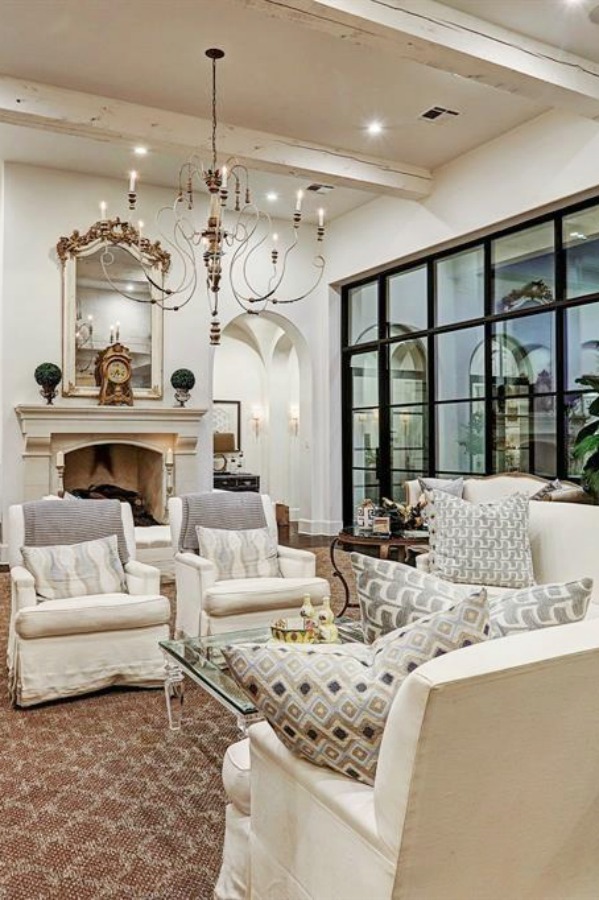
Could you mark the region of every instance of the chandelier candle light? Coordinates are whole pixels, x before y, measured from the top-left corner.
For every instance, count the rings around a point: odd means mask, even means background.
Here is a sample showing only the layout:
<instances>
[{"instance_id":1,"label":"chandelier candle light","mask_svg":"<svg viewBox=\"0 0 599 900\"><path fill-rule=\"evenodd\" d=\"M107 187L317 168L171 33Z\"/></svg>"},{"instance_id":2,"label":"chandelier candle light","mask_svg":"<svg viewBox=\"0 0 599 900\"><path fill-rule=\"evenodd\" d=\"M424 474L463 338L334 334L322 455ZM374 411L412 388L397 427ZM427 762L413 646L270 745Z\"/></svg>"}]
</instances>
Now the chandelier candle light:
<instances>
[{"instance_id":1,"label":"chandelier candle light","mask_svg":"<svg viewBox=\"0 0 599 900\"><path fill-rule=\"evenodd\" d=\"M271 217L252 201L248 168L233 158L219 168L216 142L217 128L216 99L216 62L224 57L224 51L212 47L205 54L212 62L212 113L211 160L207 168L194 156L180 168L178 189L173 205L159 210L157 220L161 236L178 263L178 283L166 287L156 281L144 259L140 227L139 263L151 288L151 299L144 301L156 303L166 310L178 311L191 300L200 281L205 280L211 314L210 343L217 346L220 342L219 301L225 255L230 254L228 273L231 290L236 301L246 313L259 314L270 304L289 304L303 299L315 290L323 276L325 261L320 249L325 233L324 210L319 210L316 231L316 250L312 263L317 273L308 287L292 296L280 297L290 255L298 245L302 214L303 192L298 190L291 225L291 238L285 249L280 249L280 234L273 233ZM208 221L195 222L196 193L205 186L209 195ZM128 208L133 211L136 207L138 172L131 172L128 188ZM259 257L253 255L260 249L267 251L267 275L262 277L254 270ZM110 281L109 256L103 266L105 276L117 292L128 299L140 301Z\"/></svg>"}]
</instances>

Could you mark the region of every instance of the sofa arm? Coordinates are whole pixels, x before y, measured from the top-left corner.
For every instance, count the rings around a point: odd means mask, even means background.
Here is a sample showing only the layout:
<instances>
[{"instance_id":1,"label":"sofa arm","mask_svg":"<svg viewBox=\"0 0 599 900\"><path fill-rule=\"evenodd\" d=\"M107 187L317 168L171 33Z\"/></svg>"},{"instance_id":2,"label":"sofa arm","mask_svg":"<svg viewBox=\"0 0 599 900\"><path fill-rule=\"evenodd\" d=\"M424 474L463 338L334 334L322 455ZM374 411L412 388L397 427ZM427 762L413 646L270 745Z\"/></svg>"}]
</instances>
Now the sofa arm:
<instances>
[{"instance_id":1,"label":"sofa arm","mask_svg":"<svg viewBox=\"0 0 599 900\"><path fill-rule=\"evenodd\" d=\"M279 566L283 577L292 578L315 577L316 571L316 558L314 554L308 551L288 547L279 545L277 549Z\"/></svg>"},{"instance_id":2,"label":"sofa arm","mask_svg":"<svg viewBox=\"0 0 599 900\"><path fill-rule=\"evenodd\" d=\"M415 567L419 570L425 572L430 572L431 568L431 556L429 551L425 553L421 553L416 556L415 563Z\"/></svg>"},{"instance_id":3,"label":"sofa arm","mask_svg":"<svg viewBox=\"0 0 599 900\"><path fill-rule=\"evenodd\" d=\"M12 613L13 617L20 609L37 605L37 598L35 590L35 581L33 576L24 566L15 566L10 571L11 583Z\"/></svg>"},{"instance_id":4,"label":"sofa arm","mask_svg":"<svg viewBox=\"0 0 599 900\"><path fill-rule=\"evenodd\" d=\"M160 594L160 571L156 568L136 560L130 560L125 566L126 580L128 592L132 595L137 595Z\"/></svg>"},{"instance_id":5,"label":"sofa arm","mask_svg":"<svg viewBox=\"0 0 599 900\"><path fill-rule=\"evenodd\" d=\"M175 554L175 574L177 590L177 605L175 629L177 634L184 634L190 637L197 637L200 633L200 622L204 596L207 589L217 581L217 570L215 566L210 560L188 552L180 552Z\"/></svg>"}]
</instances>

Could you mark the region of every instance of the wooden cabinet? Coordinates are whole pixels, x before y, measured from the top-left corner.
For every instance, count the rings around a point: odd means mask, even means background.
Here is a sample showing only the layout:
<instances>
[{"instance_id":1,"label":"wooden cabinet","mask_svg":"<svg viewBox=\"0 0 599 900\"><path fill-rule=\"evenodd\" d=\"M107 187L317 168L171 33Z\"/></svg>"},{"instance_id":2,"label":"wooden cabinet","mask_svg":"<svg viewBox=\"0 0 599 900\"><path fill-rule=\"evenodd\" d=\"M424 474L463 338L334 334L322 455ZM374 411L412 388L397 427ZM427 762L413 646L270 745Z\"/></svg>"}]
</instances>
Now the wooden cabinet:
<instances>
[{"instance_id":1,"label":"wooden cabinet","mask_svg":"<svg viewBox=\"0 0 599 900\"><path fill-rule=\"evenodd\" d=\"M260 492L260 476L249 474L241 474L215 473L213 484L216 489L231 491L247 491Z\"/></svg>"}]
</instances>

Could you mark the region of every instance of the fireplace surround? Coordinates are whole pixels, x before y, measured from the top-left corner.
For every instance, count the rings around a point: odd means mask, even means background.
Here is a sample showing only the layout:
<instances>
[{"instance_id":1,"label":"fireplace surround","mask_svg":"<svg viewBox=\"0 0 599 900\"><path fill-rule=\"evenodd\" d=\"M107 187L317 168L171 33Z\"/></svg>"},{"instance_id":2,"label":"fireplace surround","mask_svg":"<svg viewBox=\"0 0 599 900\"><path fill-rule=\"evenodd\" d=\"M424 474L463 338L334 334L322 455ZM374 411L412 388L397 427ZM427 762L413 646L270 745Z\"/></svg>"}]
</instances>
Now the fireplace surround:
<instances>
[{"instance_id":1,"label":"fireplace surround","mask_svg":"<svg viewBox=\"0 0 599 900\"><path fill-rule=\"evenodd\" d=\"M17 406L15 410L24 439L23 451L24 471L23 500L30 500L57 493L62 486L57 464L64 462L64 487L87 487L73 482L88 478L115 484L117 478L126 478L121 487L138 489L140 480L154 515L160 521L164 521L168 485L176 495L197 490L197 446L199 425L205 409L154 407L95 407L66 405L52 406Z\"/></svg>"}]
</instances>

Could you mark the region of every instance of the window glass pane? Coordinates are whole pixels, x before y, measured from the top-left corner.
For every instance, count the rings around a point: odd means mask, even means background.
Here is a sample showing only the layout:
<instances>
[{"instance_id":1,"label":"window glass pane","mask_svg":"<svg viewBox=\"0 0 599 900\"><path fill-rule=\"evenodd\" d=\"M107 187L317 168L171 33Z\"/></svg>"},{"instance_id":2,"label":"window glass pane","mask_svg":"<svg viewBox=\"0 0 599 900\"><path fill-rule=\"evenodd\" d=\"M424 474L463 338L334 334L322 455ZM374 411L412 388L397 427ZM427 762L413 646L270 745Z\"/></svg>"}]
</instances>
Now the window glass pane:
<instances>
[{"instance_id":1,"label":"window glass pane","mask_svg":"<svg viewBox=\"0 0 599 900\"><path fill-rule=\"evenodd\" d=\"M500 313L542 306L552 302L555 297L555 278L554 229L553 222L543 224L516 232L492 242L493 287L494 311Z\"/></svg>"},{"instance_id":2,"label":"window glass pane","mask_svg":"<svg viewBox=\"0 0 599 900\"><path fill-rule=\"evenodd\" d=\"M427 392L427 345L426 338L404 341L389 348L389 366L391 381L390 388L391 404L407 403L421 403L426 400Z\"/></svg>"},{"instance_id":3,"label":"window glass pane","mask_svg":"<svg viewBox=\"0 0 599 900\"><path fill-rule=\"evenodd\" d=\"M391 487L391 498L397 502L404 503L406 499L406 494L405 485L406 481L413 480L423 474L422 471L392 470L391 474L392 478Z\"/></svg>"},{"instance_id":4,"label":"window glass pane","mask_svg":"<svg viewBox=\"0 0 599 900\"><path fill-rule=\"evenodd\" d=\"M575 380L585 374L599 374L599 303L593 303L584 306L576 307L567 310L566 326L567 330L567 389L580 390Z\"/></svg>"},{"instance_id":5,"label":"window glass pane","mask_svg":"<svg viewBox=\"0 0 599 900\"><path fill-rule=\"evenodd\" d=\"M566 296L568 299L599 292L599 205L563 218L563 241L566 252L567 278Z\"/></svg>"},{"instance_id":6,"label":"window glass pane","mask_svg":"<svg viewBox=\"0 0 599 900\"><path fill-rule=\"evenodd\" d=\"M372 351L368 353L355 354L350 361L352 380L352 407L371 407L378 406L379 399L378 386L378 351Z\"/></svg>"},{"instance_id":7,"label":"window glass pane","mask_svg":"<svg viewBox=\"0 0 599 900\"><path fill-rule=\"evenodd\" d=\"M482 326L441 334L435 338L436 344L436 396L438 400L449 400L483 396L484 388L484 330Z\"/></svg>"},{"instance_id":8,"label":"window glass pane","mask_svg":"<svg viewBox=\"0 0 599 900\"><path fill-rule=\"evenodd\" d=\"M350 345L378 340L378 285L375 281L370 283L351 289L348 296L349 336Z\"/></svg>"},{"instance_id":9,"label":"window glass pane","mask_svg":"<svg viewBox=\"0 0 599 900\"><path fill-rule=\"evenodd\" d=\"M485 432L484 426L485 418L483 402L463 402L438 405L436 412L437 433L436 464L437 470L449 471L459 473L480 473L484 472Z\"/></svg>"},{"instance_id":10,"label":"window glass pane","mask_svg":"<svg viewBox=\"0 0 599 900\"><path fill-rule=\"evenodd\" d=\"M379 441L379 420L378 409L370 411L353 412L353 466L376 471L378 467Z\"/></svg>"},{"instance_id":11,"label":"window glass pane","mask_svg":"<svg viewBox=\"0 0 599 900\"><path fill-rule=\"evenodd\" d=\"M555 398L550 396L532 398L524 397L510 397L509 399L496 401L493 406L493 468L495 472L512 471L519 471L554 477L556 473L556 435Z\"/></svg>"},{"instance_id":12,"label":"window glass pane","mask_svg":"<svg viewBox=\"0 0 599 900\"><path fill-rule=\"evenodd\" d=\"M573 447L579 432L585 425L597 419L589 414L589 407L596 395L592 394L569 393L564 396L564 403L566 427L567 469L569 477L580 477L585 460L575 459L573 455Z\"/></svg>"},{"instance_id":13,"label":"window glass pane","mask_svg":"<svg viewBox=\"0 0 599 900\"><path fill-rule=\"evenodd\" d=\"M410 471L421 475L427 468L427 407L421 406L419 407L407 407L391 410L391 434L392 468Z\"/></svg>"},{"instance_id":14,"label":"window glass pane","mask_svg":"<svg viewBox=\"0 0 599 900\"><path fill-rule=\"evenodd\" d=\"M351 515L349 517L349 521L353 521L355 516L356 507L365 499L370 499L377 505L380 501L380 488L377 475L373 472L358 470L353 470L353 488L352 492L353 500L353 507Z\"/></svg>"},{"instance_id":15,"label":"window glass pane","mask_svg":"<svg viewBox=\"0 0 599 900\"><path fill-rule=\"evenodd\" d=\"M554 313L545 313L496 323L493 328L492 357L493 393L498 396L535 393L539 394L553 392L555 388Z\"/></svg>"},{"instance_id":16,"label":"window glass pane","mask_svg":"<svg viewBox=\"0 0 599 900\"><path fill-rule=\"evenodd\" d=\"M436 265L436 320L438 325L449 324L484 315L484 254L482 246L440 260Z\"/></svg>"},{"instance_id":17,"label":"window glass pane","mask_svg":"<svg viewBox=\"0 0 599 900\"><path fill-rule=\"evenodd\" d=\"M427 306L427 271L425 265L417 268L391 276L387 281L388 299L387 303L388 325L388 335L394 337L425 329L428 323Z\"/></svg>"}]
</instances>

